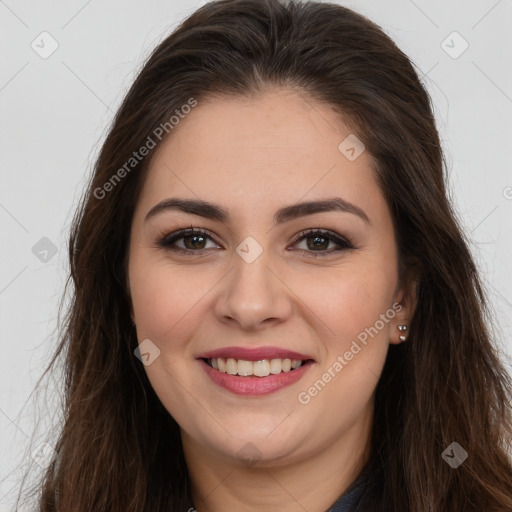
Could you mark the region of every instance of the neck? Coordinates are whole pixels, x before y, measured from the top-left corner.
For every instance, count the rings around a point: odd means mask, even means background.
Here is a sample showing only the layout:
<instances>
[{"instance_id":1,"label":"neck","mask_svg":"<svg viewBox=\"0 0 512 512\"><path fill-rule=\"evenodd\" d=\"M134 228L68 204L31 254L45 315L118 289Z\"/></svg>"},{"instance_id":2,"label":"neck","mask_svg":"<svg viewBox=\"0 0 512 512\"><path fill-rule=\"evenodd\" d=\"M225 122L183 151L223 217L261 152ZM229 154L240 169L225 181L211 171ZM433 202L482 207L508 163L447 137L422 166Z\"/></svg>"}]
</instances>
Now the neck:
<instances>
[{"instance_id":1,"label":"neck","mask_svg":"<svg viewBox=\"0 0 512 512\"><path fill-rule=\"evenodd\" d=\"M182 431L183 447L191 482L192 496L197 512L221 512L227 510L236 510L240 512L251 512L255 510L264 510L268 512L294 512L298 510L306 510L312 512L324 512L339 498L355 480L367 462L369 456L371 429L373 417L372 409L368 409L351 427L334 438L328 440L313 453L296 457L291 455L286 462L262 460L253 465L245 465L240 461L206 449Z\"/></svg>"}]
</instances>

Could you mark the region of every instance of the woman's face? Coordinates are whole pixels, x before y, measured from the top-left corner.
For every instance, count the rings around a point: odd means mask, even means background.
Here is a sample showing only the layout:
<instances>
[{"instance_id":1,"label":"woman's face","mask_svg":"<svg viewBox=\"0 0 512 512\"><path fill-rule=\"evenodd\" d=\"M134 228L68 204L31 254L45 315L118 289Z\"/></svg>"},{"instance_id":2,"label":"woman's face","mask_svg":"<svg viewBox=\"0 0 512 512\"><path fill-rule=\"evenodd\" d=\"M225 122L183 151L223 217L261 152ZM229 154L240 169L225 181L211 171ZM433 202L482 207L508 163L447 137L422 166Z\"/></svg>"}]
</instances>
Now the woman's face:
<instances>
[{"instance_id":1,"label":"woman's face","mask_svg":"<svg viewBox=\"0 0 512 512\"><path fill-rule=\"evenodd\" d=\"M252 99L232 97L201 102L175 127L152 161L133 218L129 259L129 280L136 328L147 375L159 399L181 427L185 445L226 460L284 464L317 454L343 440L354 448L367 442L372 418L373 396L390 343L399 343L398 323L407 323L408 309L399 305L402 291L397 288L397 250L390 212L371 168L372 159L332 109L290 89L270 90ZM164 204L173 198L189 202L195 213ZM304 203L337 200L338 207L304 207ZM169 235L192 227L203 233L180 235L173 241Z\"/></svg>"}]
</instances>

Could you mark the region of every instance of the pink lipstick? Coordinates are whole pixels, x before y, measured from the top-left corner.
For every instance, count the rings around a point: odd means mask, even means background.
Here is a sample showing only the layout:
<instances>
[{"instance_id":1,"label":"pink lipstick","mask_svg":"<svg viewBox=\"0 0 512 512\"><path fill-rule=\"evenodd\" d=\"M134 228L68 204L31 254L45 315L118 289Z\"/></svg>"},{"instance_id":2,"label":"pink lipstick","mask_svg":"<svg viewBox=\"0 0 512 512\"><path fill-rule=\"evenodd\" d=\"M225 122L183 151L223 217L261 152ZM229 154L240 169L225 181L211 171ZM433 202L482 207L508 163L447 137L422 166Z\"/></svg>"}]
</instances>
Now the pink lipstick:
<instances>
[{"instance_id":1,"label":"pink lipstick","mask_svg":"<svg viewBox=\"0 0 512 512\"><path fill-rule=\"evenodd\" d=\"M244 348L240 347L227 347L202 353L197 358L204 370L215 384L236 394L251 396L259 396L268 394L279 390L298 381L309 369L315 361L311 356L294 351L273 347Z\"/></svg>"}]
</instances>

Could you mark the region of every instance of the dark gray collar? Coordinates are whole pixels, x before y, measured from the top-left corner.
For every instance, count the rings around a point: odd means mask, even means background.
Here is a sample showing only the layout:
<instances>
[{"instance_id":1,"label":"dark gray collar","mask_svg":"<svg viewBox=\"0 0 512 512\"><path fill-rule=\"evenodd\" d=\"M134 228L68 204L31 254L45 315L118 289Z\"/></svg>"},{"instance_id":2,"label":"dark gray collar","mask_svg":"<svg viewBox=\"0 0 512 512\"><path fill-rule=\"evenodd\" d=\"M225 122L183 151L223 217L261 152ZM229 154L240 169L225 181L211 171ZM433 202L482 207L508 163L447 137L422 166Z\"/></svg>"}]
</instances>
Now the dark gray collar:
<instances>
[{"instance_id":1,"label":"dark gray collar","mask_svg":"<svg viewBox=\"0 0 512 512\"><path fill-rule=\"evenodd\" d=\"M359 477L350 488L338 498L338 500L329 508L327 512L351 512L355 511L358 504L362 495L364 490L364 486L359 484L363 478Z\"/></svg>"},{"instance_id":2,"label":"dark gray collar","mask_svg":"<svg viewBox=\"0 0 512 512\"><path fill-rule=\"evenodd\" d=\"M368 489L374 484L377 476L375 463L369 462L366 465L353 483L326 512L354 512L356 511L364 493Z\"/></svg>"}]
</instances>

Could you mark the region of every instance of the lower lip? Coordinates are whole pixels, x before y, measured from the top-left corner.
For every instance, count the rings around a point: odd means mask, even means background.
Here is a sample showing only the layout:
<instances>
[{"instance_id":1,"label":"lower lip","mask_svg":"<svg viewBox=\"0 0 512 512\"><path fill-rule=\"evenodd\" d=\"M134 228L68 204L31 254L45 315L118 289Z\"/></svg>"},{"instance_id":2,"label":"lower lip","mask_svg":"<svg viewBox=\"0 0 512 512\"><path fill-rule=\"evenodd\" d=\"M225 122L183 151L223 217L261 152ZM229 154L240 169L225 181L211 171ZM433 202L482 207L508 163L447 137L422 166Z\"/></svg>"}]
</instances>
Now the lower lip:
<instances>
[{"instance_id":1,"label":"lower lip","mask_svg":"<svg viewBox=\"0 0 512 512\"><path fill-rule=\"evenodd\" d=\"M307 362L295 370L287 372L282 372L278 374L271 374L267 377L247 376L247 377L232 375L216 370L207 364L203 359L198 360L214 383L233 393L248 396L257 396L266 395L279 390L296 382L303 377L313 363L311 360Z\"/></svg>"}]
</instances>

